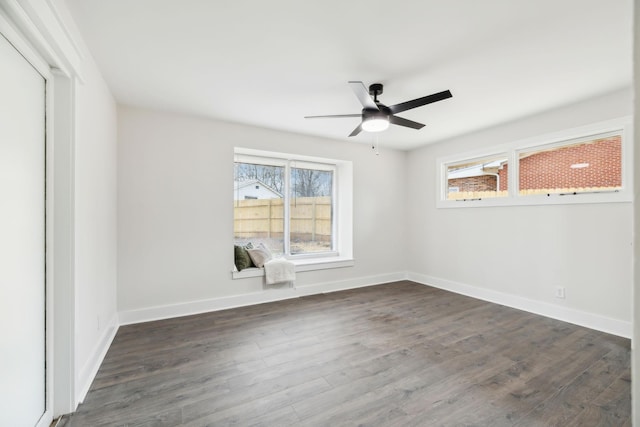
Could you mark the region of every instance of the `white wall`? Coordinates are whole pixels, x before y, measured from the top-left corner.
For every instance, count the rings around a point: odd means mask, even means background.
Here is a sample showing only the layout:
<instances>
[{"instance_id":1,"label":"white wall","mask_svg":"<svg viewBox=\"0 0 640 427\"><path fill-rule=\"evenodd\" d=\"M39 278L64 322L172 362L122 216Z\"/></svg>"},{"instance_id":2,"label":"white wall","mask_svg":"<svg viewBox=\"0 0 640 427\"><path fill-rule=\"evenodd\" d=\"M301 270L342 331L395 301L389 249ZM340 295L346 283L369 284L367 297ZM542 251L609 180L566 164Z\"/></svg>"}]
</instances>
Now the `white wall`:
<instances>
[{"instance_id":1,"label":"white wall","mask_svg":"<svg viewBox=\"0 0 640 427\"><path fill-rule=\"evenodd\" d=\"M410 229L407 253L411 278L455 291L629 336L631 329L632 204L628 203L436 209L436 161L438 157L477 150L632 114L632 92L628 89L516 122L411 151L408 157L408 222ZM566 299L555 299L554 292L556 286L566 287Z\"/></svg>"},{"instance_id":2,"label":"white wall","mask_svg":"<svg viewBox=\"0 0 640 427\"><path fill-rule=\"evenodd\" d=\"M117 329L116 291L117 269L117 175L117 121L116 104L90 53L80 35L63 0L53 1L55 13L65 27L66 35L70 37L82 60L77 64L76 75L72 77L73 106L72 111L72 168L70 188L73 207L72 218L73 250L72 275L74 283L71 296L75 309L73 347L75 404L83 399Z\"/></svg>"},{"instance_id":3,"label":"white wall","mask_svg":"<svg viewBox=\"0 0 640 427\"><path fill-rule=\"evenodd\" d=\"M75 254L76 270L75 274L76 298L76 359L78 370L78 391L82 393L89 385L102 358L101 354L105 351L117 327L116 303L117 279L117 179L116 175L117 167L117 117L115 103L99 73L94 69L86 72L84 83L76 85L76 92L75 189Z\"/></svg>"},{"instance_id":4,"label":"white wall","mask_svg":"<svg viewBox=\"0 0 640 427\"><path fill-rule=\"evenodd\" d=\"M233 252L233 148L240 147L353 161L354 211L354 234L353 238L355 267L298 273L296 283L300 287L315 287L317 291L373 284L402 278L406 267L403 250L406 240L405 225L401 215L405 208L405 152L383 149L377 157L368 145L335 141L204 119L120 106L118 112L118 308L125 323L263 300L279 296L296 296L274 290L263 291L262 276L232 280ZM235 297L249 294L257 297L243 300Z\"/></svg>"}]
</instances>

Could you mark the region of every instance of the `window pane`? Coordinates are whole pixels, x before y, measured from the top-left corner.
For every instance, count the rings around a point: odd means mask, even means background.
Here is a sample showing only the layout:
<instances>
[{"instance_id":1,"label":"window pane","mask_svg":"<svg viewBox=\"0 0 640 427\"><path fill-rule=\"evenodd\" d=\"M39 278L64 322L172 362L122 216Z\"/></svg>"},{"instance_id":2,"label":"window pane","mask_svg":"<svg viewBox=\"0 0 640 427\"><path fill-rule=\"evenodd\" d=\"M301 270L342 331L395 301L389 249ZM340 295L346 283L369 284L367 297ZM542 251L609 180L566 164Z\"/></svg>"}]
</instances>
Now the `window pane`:
<instances>
[{"instance_id":1,"label":"window pane","mask_svg":"<svg viewBox=\"0 0 640 427\"><path fill-rule=\"evenodd\" d=\"M299 254L332 251L332 239L333 200L332 196L333 186L333 171L319 170L303 168L291 168L291 180L290 184L291 190L290 215L290 248L291 254Z\"/></svg>"},{"instance_id":2,"label":"window pane","mask_svg":"<svg viewBox=\"0 0 640 427\"><path fill-rule=\"evenodd\" d=\"M508 164L506 155L500 155L491 157L447 165L447 200L479 199L499 197L504 197L508 195Z\"/></svg>"},{"instance_id":3,"label":"window pane","mask_svg":"<svg viewBox=\"0 0 640 427\"><path fill-rule=\"evenodd\" d=\"M235 162L234 196L234 243L243 246L250 242L255 246L260 243L264 243L274 254L284 254L283 238L284 232L284 207L283 202L284 180L284 167Z\"/></svg>"},{"instance_id":4,"label":"window pane","mask_svg":"<svg viewBox=\"0 0 640 427\"><path fill-rule=\"evenodd\" d=\"M520 195L606 191L619 190L622 185L622 168L621 135L614 135L547 149L540 149L519 153L519 191Z\"/></svg>"}]
</instances>

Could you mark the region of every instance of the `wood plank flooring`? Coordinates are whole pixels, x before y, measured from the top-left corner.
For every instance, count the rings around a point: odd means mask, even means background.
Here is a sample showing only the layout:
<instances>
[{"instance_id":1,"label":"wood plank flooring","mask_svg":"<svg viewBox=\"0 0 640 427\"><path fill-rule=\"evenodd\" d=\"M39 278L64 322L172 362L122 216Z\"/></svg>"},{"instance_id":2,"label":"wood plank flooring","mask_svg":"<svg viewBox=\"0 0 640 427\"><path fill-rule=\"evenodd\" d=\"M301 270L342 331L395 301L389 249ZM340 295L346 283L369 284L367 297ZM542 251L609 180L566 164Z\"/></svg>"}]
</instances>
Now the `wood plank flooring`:
<instances>
[{"instance_id":1,"label":"wood plank flooring","mask_svg":"<svg viewBox=\"0 0 640 427\"><path fill-rule=\"evenodd\" d=\"M394 283L198 315L121 327L82 406L61 424L68 427L105 426L565 426L630 426L630 340L409 282Z\"/></svg>"}]
</instances>

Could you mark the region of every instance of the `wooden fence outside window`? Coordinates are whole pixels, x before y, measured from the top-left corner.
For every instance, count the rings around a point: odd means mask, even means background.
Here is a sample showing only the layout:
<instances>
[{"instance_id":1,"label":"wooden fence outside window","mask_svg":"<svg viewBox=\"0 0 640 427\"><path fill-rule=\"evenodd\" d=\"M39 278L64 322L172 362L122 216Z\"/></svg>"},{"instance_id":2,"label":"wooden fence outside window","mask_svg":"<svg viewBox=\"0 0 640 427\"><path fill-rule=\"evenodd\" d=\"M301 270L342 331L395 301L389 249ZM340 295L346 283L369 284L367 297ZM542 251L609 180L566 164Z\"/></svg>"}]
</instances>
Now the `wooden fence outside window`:
<instances>
[{"instance_id":1,"label":"wooden fence outside window","mask_svg":"<svg viewBox=\"0 0 640 427\"><path fill-rule=\"evenodd\" d=\"M284 231L284 213L283 198L276 199L251 199L234 201L234 239L271 238L282 238ZM292 199L290 207L290 236L292 241L300 240L307 241L330 242L332 231L332 212L331 197L301 197Z\"/></svg>"}]
</instances>

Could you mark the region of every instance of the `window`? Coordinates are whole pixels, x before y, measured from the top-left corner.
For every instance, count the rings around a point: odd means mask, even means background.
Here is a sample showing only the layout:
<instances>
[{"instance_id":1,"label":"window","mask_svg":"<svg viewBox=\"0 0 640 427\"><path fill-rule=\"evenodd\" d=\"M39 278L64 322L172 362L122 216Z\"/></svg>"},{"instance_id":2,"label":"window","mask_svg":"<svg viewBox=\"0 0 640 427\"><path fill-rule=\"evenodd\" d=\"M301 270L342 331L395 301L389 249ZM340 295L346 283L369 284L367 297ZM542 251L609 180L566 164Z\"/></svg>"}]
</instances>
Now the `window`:
<instances>
[{"instance_id":1,"label":"window","mask_svg":"<svg viewBox=\"0 0 640 427\"><path fill-rule=\"evenodd\" d=\"M289 213L290 245L290 251L291 255L298 254L328 252L333 250L332 240L333 232L333 187L334 167L329 165L311 164L302 167L294 163L295 167L290 167L290 182L291 192Z\"/></svg>"},{"instance_id":2,"label":"window","mask_svg":"<svg viewBox=\"0 0 640 427\"><path fill-rule=\"evenodd\" d=\"M314 258L351 258L351 163L347 162L242 149L236 149L234 165L234 244L240 245L264 243L275 255L284 256L293 260L305 260L312 263Z\"/></svg>"},{"instance_id":3,"label":"window","mask_svg":"<svg viewBox=\"0 0 640 427\"><path fill-rule=\"evenodd\" d=\"M438 159L438 207L483 206L615 202L627 202L632 200L631 182L632 158L632 131L630 119L624 118L516 143L481 152Z\"/></svg>"},{"instance_id":4,"label":"window","mask_svg":"<svg viewBox=\"0 0 640 427\"><path fill-rule=\"evenodd\" d=\"M622 189L622 139L620 133L612 133L607 135L599 135L576 141L571 141L546 147L538 147L521 151L518 155L519 163L519 195L530 195L569 194L591 192L616 191Z\"/></svg>"},{"instance_id":5,"label":"window","mask_svg":"<svg viewBox=\"0 0 640 427\"><path fill-rule=\"evenodd\" d=\"M234 162L234 236L235 244L244 245L250 242L258 244L263 242L274 254L283 254L285 250L284 245L284 217L283 196L285 181L285 166L260 163L260 158L249 162Z\"/></svg>"},{"instance_id":6,"label":"window","mask_svg":"<svg viewBox=\"0 0 640 427\"><path fill-rule=\"evenodd\" d=\"M447 187L446 193L448 200L466 200L499 197L504 197L508 195L507 186L508 180L506 175L508 159L506 154L499 155L472 160L467 160L446 165Z\"/></svg>"}]
</instances>

